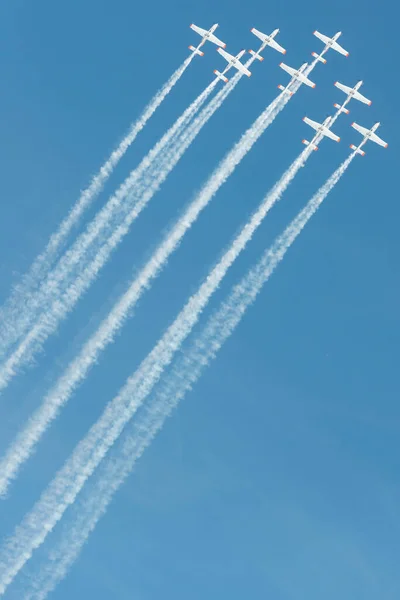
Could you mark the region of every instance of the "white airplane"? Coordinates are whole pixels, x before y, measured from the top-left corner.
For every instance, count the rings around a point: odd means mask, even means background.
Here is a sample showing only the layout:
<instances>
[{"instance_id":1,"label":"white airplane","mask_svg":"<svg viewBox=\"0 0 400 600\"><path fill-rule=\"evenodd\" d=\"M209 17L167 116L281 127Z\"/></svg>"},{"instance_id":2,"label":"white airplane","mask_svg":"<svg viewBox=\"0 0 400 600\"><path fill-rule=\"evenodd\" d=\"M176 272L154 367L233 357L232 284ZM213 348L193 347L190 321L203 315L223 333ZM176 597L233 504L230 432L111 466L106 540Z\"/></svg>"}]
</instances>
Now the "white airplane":
<instances>
[{"instance_id":1,"label":"white airplane","mask_svg":"<svg viewBox=\"0 0 400 600\"><path fill-rule=\"evenodd\" d=\"M228 68L234 67L241 73L250 77L252 73L240 62L240 58L242 57L245 52L244 50L240 52L237 56L233 56L224 50L218 47L217 52L222 56L223 56L228 63ZM221 73L215 69L214 73L221 79L226 82L227 78Z\"/></svg>"},{"instance_id":2,"label":"white airplane","mask_svg":"<svg viewBox=\"0 0 400 600\"><path fill-rule=\"evenodd\" d=\"M218 26L218 24L214 24L208 31L201 28L191 23L190 28L200 35L202 38L202 40L196 49L194 46L190 45L189 48L193 53L204 57L204 52L200 51L200 48L208 41L212 42L218 46L225 48L226 44L217 38L214 34L214 32Z\"/></svg>"},{"instance_id":3,"label":"white airplane","mask_svg":"<svg viewBox=\"0 0 400 600\"><path fill-rule=\"evenodd\" d=\"M316 53L311 53L315 58L319 58L320 62L326 63L326 59L323 59L323 55L331 48L343 55L347 57L349 56L349 52L347 51L341 46L337 43L337 39L340 37L342 32L338 32L331 38L327 37L316 30L314 31L314 35L323 42L325 46L320 55L316 55Z\"/></svg>"},{"instance_id":4,"label":"white airplane","mask_svg":"<svg viewBox=\"0 0 400 600\"><path fill-rule=\"evenodd\" d=\"M350 144L350 148L354 150L358 154L364 156L365 152L361 149L364 144L369 140L370 140L386 148L388 147L388 143L384 142L381 138L376 135L375 132L381 124L379 122L375 123L369 131L367 128L361 126L354 122L351 126L364 136L362 141L357 148L354 144Z\"/></svg>"},{"instance_id":5,"label":"white airplane","mask_svg":"<svg viewBox=\"0 0 400 600\"><path fill-rule=\"evenodd\" d=\"M325 136L337 142L340 142L340 137L335 134L330 130L330 126L332 122L333 117L330 116L321 124L312 120L307 117L303 117L303 121L314 129L316 132L311 142L309 142L305 139L301 141L307 146L309 146L314 150L318 150L318 142L322 140Z\"/></svg>"},{"instance_id":6,"label":"white airplane","mask_svg":"<svg viewBox=\"0 0 400 600\"><path fill-rule=\"evenodd\" d=\"M279 32L279 29L275 29L270 35L265 34L256 29L257 28L252 28L251 31L255 36L259 38L262 42L261 48L256 52L250 49L249 52L252 56L260 61L265 59L259 54L268 46L270 46L279 52L285 55L286 50L275 41L274 39Z\"/></svg>"},{"instance_id":7,"label":"white airplane","mask_svg":"<svg viewBox=\"0 0 400 600\"><path fill-rule=\"evenodd\" d=\"M228 64L222 72L218 71L219 70L214 70L215 75L220 79L226 83L228 82L228 78L224 75L232 68L233 64ZM242 58L246 51L245 50L241 50L235 57L239 62L241 58Z\"/></svg>"},{"instance_id":8,"label":"white airplane","mask_svg":"<svg viewBox=\"0 0 400 600\"><path fill-rule=\"evenodd\" d=\"M349 110L345 108L352 98L354 98L365 104L370 105L373 103L360 93L358 91L363 83L364 82L360 81L352 88L344 85L338 82L334 84L337 88L346 93L347 97L343 104L341 106L336 103L334 105L335 108L339 109L339 112L344 112L349 115Z\"/></svg>"},{"instance_id":9,"label":"white airplane","mask_svg":"<svg viewBox=\"0 0 400 600\"><path fill-rule=\"evenodd\" d=\"M309 80L305 74L304 74L307 67L309 63L305 63L297 70L288 66L282 62L279 66L293 77L285 89L282 85L278 85L278 88L284 92L291 95L294 93L290 90L290 86L296 81L298 81L307 85L310 87L314 88L316 84Z\"/></svg>"}]
</instances>

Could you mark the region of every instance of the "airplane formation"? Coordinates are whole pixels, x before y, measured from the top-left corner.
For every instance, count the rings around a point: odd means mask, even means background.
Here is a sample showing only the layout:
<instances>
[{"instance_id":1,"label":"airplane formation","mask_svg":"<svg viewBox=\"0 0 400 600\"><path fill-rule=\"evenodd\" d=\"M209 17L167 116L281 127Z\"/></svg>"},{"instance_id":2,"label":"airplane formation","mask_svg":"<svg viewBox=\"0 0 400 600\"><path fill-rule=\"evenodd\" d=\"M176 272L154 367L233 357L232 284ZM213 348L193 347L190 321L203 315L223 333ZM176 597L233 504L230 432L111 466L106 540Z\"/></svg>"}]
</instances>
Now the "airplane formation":
<instances>
[{"instance_id":1,"label":"airplane formation","mask_svg":"<svg viewBox=\"0 0 400 600\"><path fill-rule=\"evenodd\" d=\"M353 98L369 106L373 103L359 92L359 90L364 81L360 81L352 88L336 81L335 86L346 94L346 98L342 105L335 103L334 106L337 110L335 117L331 116L326 118L322 124L305 117L303 121L314 129L316 133L310 142L304 139L303 143L315 150L319 149L317 144L326 136L333 140L339 142L341 138L331 131L331 127L341 113L350 114L346 107ZM205 54L200 49L208 40L218 46L217 51L228 63L227 67L222 71L214 70L216 77L226 83L229 81L225 74L233 67L238 70L242 75L251 76L251 71L241 62L246 50L241 50L236 56L232 55L225 50L226 44L213 34L219 25L215 23L208 31L191 23L190 28L201 36L202 40L197 47L190 45L189 49L195 54L202 56ZM292 95L295 84L304 84L314 89L316 84L307 77L308 62L302 64L300 68L296 69L281 62L279 66L292 77L286 87L280 84L278 88L283 94ZM313 59L326 65L325 55L330 48L347 58L350 53L342 47L337 41L342 32L338 32L331 38L315 30L314 35L325 44L320 54L312 52ZM358 146L351 144L350 148L359 155L364 156L363 146L370 140L383 147L387 148L388 144L379 137L375 132L380 125L379 121L369 129L354 122L351 126L362 135L363 139ZM261 52L268 46L283 54L287 52L275 39L280 29L276 29L269 35L265 34L253 27L250 31L263 43L257 52L252 50L248 51L254 59L262 61Z\"/></svg>"},{"instance_id":2,"label":"airplane formation","mask_svg":"<svg viewBox=\"0 0 400 600\"><path fill-rule=\"evenodd\" d=\"M114 495L172 410L199 378L202 371L232 332L306 224L342 176L356 155L365 156L364 146L369 140L385 148L389 145L376 134L379 122L369 129L354 122L352 126L362 137L358 145L351 144L352 151L309 200L302 209L227 297L193 342L194 354L183 347L224 278L269 212L325 137L339 143L340 137L332 130L341 113L349 114L348 104L354 99L370 107L371 101L359 92L363 82L359 80L353 88L336 81L335 86L345 95L343 104L334 103L336 112L320 123L306 116L302 119L313 131L313 138L302 141L305 146L268 192L170 325L166 328L159 340L110 401L20 524L0 549L0 597L37 549L43 544L104 460L104 469L98 476L98 486L88 486L86 501L78 502L76 516L59 537L59 546L51 549L42 582L34 580L32 596L44 598L66 574ZM86 188L32 266L0 311L0 395L22 368L33 363L36 354L67 317L97 278L138 217L158 191L203 127L222 105L242 75L251 76L250 67L255 60L263 61L262 53L268 46L283 55L287 52L276 40L279 28L268 35L254 28L250 31L262 44L257 51L247 50L251 57L244 63L245 49L234 55L226 51L226 44L215 35L218 23L207 30L192 24L191 29L202 38L197 46L189 45L190 53L158 91ZM312 52L313 61L294 68L282 62L279 67L290 76L287 85L277 85L280 92L262 111L225 155L143 264L129 280L129 284L47 393L33 414L21 427L0 459L0 499L5 498L24 465L33 455L41 439L86 378L108 345L112 343L146 290L150 288L199 216L300 86L317 87L309 77L316 64L326 64L325 54L331 49L346 57L350 54L338 42L340 31L331 38L315 30L314 34L324 45L320 53ZM202 56L206 41L216 45L218 54L227 62L224 69L214 71L215 77L184 110L76 237L72 235L83 213L101 192L115 168L139 133L179 80L195 56ZM227 87L223 86L211 99L211 94L220 80L228 84L227 74L232 68L238 72ZM123 433L123 445L110 457L106 456ZM185 359L177 365L172 363L181 352ZM164 375L172 376L172 386L162 381Z\"/></svg>"}]
</instances>

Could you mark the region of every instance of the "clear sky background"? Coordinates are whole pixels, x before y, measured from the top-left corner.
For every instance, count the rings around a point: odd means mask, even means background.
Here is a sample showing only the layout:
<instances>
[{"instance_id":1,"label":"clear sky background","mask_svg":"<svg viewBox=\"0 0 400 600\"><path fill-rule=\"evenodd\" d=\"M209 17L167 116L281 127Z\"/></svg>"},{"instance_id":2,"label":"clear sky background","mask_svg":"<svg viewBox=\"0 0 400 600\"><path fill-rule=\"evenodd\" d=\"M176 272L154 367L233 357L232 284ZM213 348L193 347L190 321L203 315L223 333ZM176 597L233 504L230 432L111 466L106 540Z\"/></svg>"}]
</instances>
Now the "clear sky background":
<instances>
[{"instance_id":1,"label":"clear sky background","mask_svg":"<svg viewBox=\"0 0 400 600\"><path fill-rule=\"evenodd\" d=\"M399 196L397 185L399 162L398 9L393 2L337 1L333 3L255 0L246 4L230 1L136 3L128 0L73 0L63 3L46 0L3 0L0 7L0 258L0 301L4 301L20 273L24 273L83 189L151 97L185 58L188 44L199 43L189 23L207 27L218 21L218 33L232 53L259 46L249 30L254 26L267 33L279 26L279 41L288 51L284 61L296 68L323 46L311 33L317 28L330 36L342 29L341 43L350 53L349 59L330 51L327 66L318 65L313 74L317 89L302 88L269 129L199 219L126 326L47 435L0 510L0 537L10 533L95 419L152 346L267 191L302 149L301 140L311 134L301 117L323 120L345 96L332 85L337 80L351 86L363 78L362 92L374 102L369 108L352 100L349 114L334 124L342 143L323 141L227 277L209 309L214 308L350 151L348 146L362 139L349 125L354 120L368 127L381 120L380 135L390 144L387 150L369 143L302 234L226 346L153 443L115 499L65 581L51 595L57 600L80 598L154 600L158 598L312 600L393 600L400 597L398 559L400 550L399 399ZM35 367L14 381L0 401L0 448L3 452L21 424L127 285L129 280L220 159L289 78L278 66L282 56L267 48L264 62L253 64L253 77L244 79L198 137L78 307L46 346ZM196 59L127 154L90 212L89 218L182 111L211 80L213 69L225 66L210 43L203 58ZM7 596L21 598L17 584Z\"/></svg>"}]
</instances>

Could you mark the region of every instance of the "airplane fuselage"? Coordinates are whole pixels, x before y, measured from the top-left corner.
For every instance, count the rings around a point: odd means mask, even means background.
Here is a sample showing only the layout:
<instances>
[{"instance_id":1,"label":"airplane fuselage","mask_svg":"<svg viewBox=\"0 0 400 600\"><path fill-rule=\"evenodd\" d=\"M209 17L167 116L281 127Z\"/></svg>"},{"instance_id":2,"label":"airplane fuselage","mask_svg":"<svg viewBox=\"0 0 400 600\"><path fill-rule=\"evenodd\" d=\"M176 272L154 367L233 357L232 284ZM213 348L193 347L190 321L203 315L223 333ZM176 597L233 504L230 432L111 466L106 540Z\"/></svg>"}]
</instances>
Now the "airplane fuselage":
<instances>
[{"instance_id":1,"label":"airplane fuselage","mask_svg":"<svg viewBox=\"0 0 400 600\"><path fill-rule=\"evenodd\" d=\"M203 37L203 40L206 41L207 41L217 28L218 25L214 25L210 28L211 29L207 31Z\"/></svg>"},{"instance_id":2,"label":"airplane fuselage","mask_svg":"<svg viewBox=\"0 0 400 600\"><path fill-rule=\"evenodd\" d=\"M198 47L199 48L203 46L208 40L210 37L212 33L211 29L210 31L207 31L202 38L202 39Z\"/></svg>"},{"instance_id":3,"label":"airplane fuselage","mask_svg":"<svg viewBox=\"0 0 400 600\"><path fill-rule=\"evenodd\" d=\"M361 83L356 84L356 86L350 90L349 94L348 92L348 97L352 98L354 96L361 86L362 81Z\"/></svg>"},{"instance_id":4,"label":"airplane fuselage","mask_svg":"<svg viewBox=\"0 0 400 600\"><path fill-rule=\"evenodd\" d=\"M364 139L369 139L372 135L377 129L379 126L379 124L376 124L369 130L367 134L366 134Z\"/></svg>"},{"instance_id":5,"label":"airplane fuselage","mask_svg":"<svg viewBox=\"0 0 400 600\"><path fill-rule=\"evenodd\" d=\"M268 39L264 42L262 43L261 47L257 53L259 55L262 53L269 44L270 43L270 39L268 36Z\"/></svg>"},{"instance_id":6,"label":"airplane fuselage","mask_svg":"<svg viewBox=\"0 0 400 600\"><path fill-rule=\"evenodd\" d=\"M321 56L322 56L333 46L334 42L338 39L339 35L336 34L334 37L327 42L323 50L320 55Z\"/></svg>"}]
</instances>

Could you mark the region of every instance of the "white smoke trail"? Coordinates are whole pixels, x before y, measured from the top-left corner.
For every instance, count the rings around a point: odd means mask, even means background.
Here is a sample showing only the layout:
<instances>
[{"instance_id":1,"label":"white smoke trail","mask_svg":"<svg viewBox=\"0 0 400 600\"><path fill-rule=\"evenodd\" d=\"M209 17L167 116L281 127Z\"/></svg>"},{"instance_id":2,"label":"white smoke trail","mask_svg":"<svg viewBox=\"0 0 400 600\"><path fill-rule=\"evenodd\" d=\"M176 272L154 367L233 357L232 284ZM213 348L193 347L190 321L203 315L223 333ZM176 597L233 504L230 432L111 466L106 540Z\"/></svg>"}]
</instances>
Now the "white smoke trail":
<instances>
[{"instance_id":1,"label":"white smoke trail","mask_svg":"<svg viewBox=\"0 0 400 600\"><path fill-rule=\"evenodd\" d=\"M20 309L14 312L14 320L9 319L7 335L3 336L3 353L0 345L0 358L33 324L38 315L38 311L46 314L50 300L58 300L60 292L60 286L68 275L71 279L74 273L79 276L82 270L82 266L79 262L90 248L91 254L96 254L99 250L92 246L96 240L99 248L108 239L114 227L118 227L122 212L129 210L126 200L133 196L128 195L146 171L153 166L157 172L168 158L164 156L165 151L204 103L219 80L215 79L206 89L188 108L141 163L130 175L117 192L109 201L89 227L86 233L81 235L72 247L60 261L53 272L48 273L45 281L37 292L31 295ZM0 392L7 386L9 378L15 375L14 371L25 351L25 342L21 346L16 348L7 365L0 369ZM237 73L218 97L217 106L220 95L224 99L234 89L241 77L241 73ZM254 60L253 56L245 65L250 66ZM36 340L36 332L32 338ZM71 284L70 280L64 287ZM29 341L28 346L33 342ZM5 379L3 380L3 370Z\"/></svg>"},{"instance_id":2,"label":"white smoke trail","mask_svg":"<svg viewBox=\"0 0 400 600\"><path fill-rule=\"evenodd\" d=\"M29 271L15 287L4 307L0 308L0 321L1 325L0 334L0 358L5 354L12 344L16 342L21 334L20 328L15 326L19 319L27 301L51 267L70 233L77 224L82 215L101 191L117 165L137 136L160 105L181 77L191 62L194 55L190 55L156 94L137 121L133 123L128 133L93 178L90 184L81 194L77 202L57 230L51 237L44 251L36 258Z\"/></svg>"},{"instance_id":3,"label":"white smoke trail","mask_svg":"<svg viewBox=\"0 0 400 600\"><path fill-rule=\"evenodd\" d=\"M0 393L4 390L20 368L30 361L50 334L55 330L59 322L72 308L82 294L87 290L100 269L106 262L110 254L128 231L131 224L147 204L205 123L204 117L209 114L209 106L201 115L201 119L196 121L197 130L192 127L168 152L169 146L201 107L213 90L217 82L215 79L188 108L142 161L138 168L134 170L89 226L65 255L34 297L21 312L19 322L15 324L15 329L26 329L33 324L32 328L13 351L0 368ZM89 249L94 257L92 264L99 265L97 269L89 264L84 271L86 279L82 282L82 274ZM130 207L131 211L123 223L119 222ZM69 296L66 302L62 297L63 287L65 296ZM37 319L38 308L43 312ZM158 170L158 179L153 180ZM225 97L226 89L220 94ZM82 290L80 295L77 294L78 288ZM91 270L93 275L89 277Z\"/></svg>"},{"instance_id":4,"label":"white smoke trail","mask_svg":"<svg viewBox=\"0 0 400 600\"><path fill-rule=\"evenodd\" d=\"M82 550L85 544L101 518L105 513L113 497L130 473L137 461L162 427L167 416L174 408L175 403L171 401L171 406L168 412L166 404L170 400L163 397L162 403L152 402L149 407L145 406L138 420L129 425L128 436L124 439L116 457L111 460L107 459L104 465L99 468L94 484L90 483L82 492L83 496L72 508L73 512L67 519L60 534L60 538L55 547L50 549L46 557L47 561L41 568L39 573L35 577L29 576L29 587L25 589L23 596L25 600L44 600L65 577Z\"/></svg>"},{"instance_id":5,"label":"white smoke trail","mask_svg":"<svg viewBox=\"0 0 400 600\"><path fill-rule=\"evenodd\" d=\"M117 439L125 426L148 395L173 357L196 323L212 295L218 287L227 271L247 244L271 207L280 197L310 154L310 150L306 148L286 172L247 223L195 294L189 300L178 316L136 371L129 379L118 395L108 404L99 420L93 425L84 439L80 441L73 453L31 511L24 518L21 525L17 527L13 537L8 540L0 557L0 594L4 592L16 575L32 555L35 549L40 546L61 518L68 506L72 504L88 478L92 475L109 449ZM60 398L56 397L53 402L59 402Z\"/></svg>"},{"instance_id":6,"label":"white smoke trail","mask_svg":"<svg viewBox=\"0 0 400 600\"><path fill-rule=\"evenodd\" d=\"M40 406L17 435L0 462L0 496L4 496L23 463L27 460L43 434L97 359L102 350L112 341L116 332L122 325L128 313L136 303L140 296L160 270L200 211L198 206L197 211L187 212L183 225L174 228L171 234L143 270L94 335L84 346L78 356L72 362L56 385L45 398ZM19 349L18 361L23 356L31 356L37 342L42 342L57 326L60 320L65 317L94 278L107 259L111 251L127 232L130 225L161 184L200 130L219 107L238 82L240 77L232 78L231 85L223 88L181 136L175 146L175 151L168 154L169 158L164 168L160 169L159 176L149 185L145 183L139 192L143 194L125 220L114 232L92 262L69 288L63 299L58 299L39 320ZM4 370L0 371L0 387L2 377L7 382L15 372L16 358L13 364L10 358ZM173 243L169 240L174 232Z\"/></svg>"},{"instance_id":7,"label":"white smoke trail","mask_svg":"<svg viewBox=\"0 0 400 600\"><path fill-rule=\"evenodd\" d=\"M75 268L78 278L82 271L82 266L79 262L95 239L99 237L99 230L102 234L101 243L107 242L111 252L112 240L123 237L125 230L124 224L115 223L113 227L119 227L114 236L109 232L112 225L110 213L116 212L115 204L118 208L128 192L143 174L143 170L148 167L154 160L155 156L161 152L162 145L169 134L169 131L159 143L142 162L126 181L115 196L114 195L89 227L87 233L80 237L71 250L67 252L61 261L55 273L50 275L44 286L44 299L39 296L35 302L36 306L44 306L45 310L30 332L14 351L0 369L0 392L5 388L21 366L31 361L34 355L40 348L49 335L54 332L60 320L69 312L80 297L72 281L68 281L70 301L73 297L71 309L66 308L64 302L60 302L59 284L72 274L70 269ZM211 183L217 191L220 187L263 132L289 100L290 96L283 97L279 95L260 116L226 158L227 164L217 171ZM147 203L152 195L146 193L147 200L133 207L128 220L133 220ZM234 88L241 76L238 72L227 87L228 91L220 92L226 95ZM81 285L82 293L89 287L89 278ZM25 313L32 322L32 308L28 307ZM49 293L54 305L50 311L47 302ZM99 260L94 262L100 263L101 249L94 252L99 255ZM251 59L246 63L247 67L255 59ZM144 185L142 189L149 189L149 185ZM214 80L211 86L216 85ZM221 103L217 101L218 108ZM104 246L103 251L107 253Z\"/></svg>"},{"instance_id":8,"label":"white smoke trail","mask_svg":"<svg viewBox=\"0 0 400 600\"><path fill-rule=\"evenodd\" d=\"M25 600L44 600L47 596L65 576L100 519L105 513L114 495L131 472L137 461L162 427L167 417L201 376L204 369L215 356L227 339L232 335L242 318L299 234L347 169L354 156L353 153L335 172L321 188L269 249L264 254L258 263L233 290L228 298L210 318L204 329L196 338L184 355L180 357L151 400L144 408L138 419L132 422L116 455L107 459L97 475L95 483L90 485L77 505L71 520L66 523L61 534L60 540L48 555L48 562L31 582L31 589L24 594Z\"/></svg>"}]
</instances>

